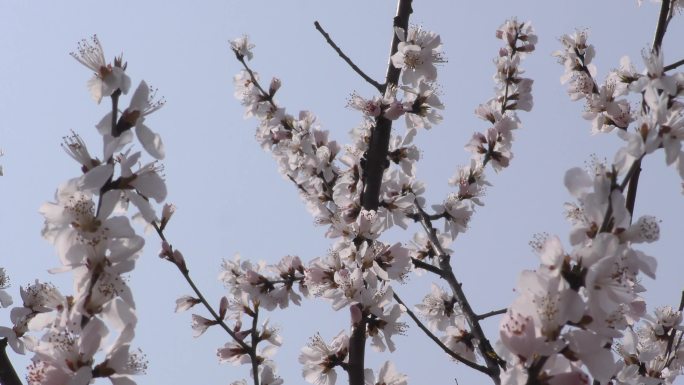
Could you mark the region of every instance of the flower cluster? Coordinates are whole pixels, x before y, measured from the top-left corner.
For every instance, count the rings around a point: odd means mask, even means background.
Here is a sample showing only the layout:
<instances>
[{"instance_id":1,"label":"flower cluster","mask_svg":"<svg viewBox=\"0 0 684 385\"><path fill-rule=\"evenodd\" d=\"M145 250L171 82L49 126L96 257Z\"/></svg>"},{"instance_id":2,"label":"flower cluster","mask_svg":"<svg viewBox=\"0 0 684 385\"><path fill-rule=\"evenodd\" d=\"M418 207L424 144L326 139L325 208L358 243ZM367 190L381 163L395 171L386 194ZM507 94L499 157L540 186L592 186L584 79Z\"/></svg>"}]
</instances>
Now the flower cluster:
<instances>
[{"instance_id":1,"label":"flower cluster","mask_svg":"<svg viewBox=\"0 0 684 385\"><path fill-rule=\"evenodd\" d=\"M617 366L610 348L614 339L621 336L645 314L645 301L638 295L645 290L640 282L639 272L655 279L656 260L652 257L632 247L636 244L658 240L658 224L652 217L643 217L633 225L629 225L629 212L616 213L610 228L602 229L603 217L596 222L592 215L606 212L609 206L625 208L620 194L611 194L605 183L611 178L604 168L599 168L594 176L579 169L572 169L566 175L566 185L578 200L580 209L572 219L577 227L581 223L586 226L572 231L578 236L570 239L574 246L571 252L565 251L559 238L551 236L539 240L538 254L541 262L538 270L521 272L517 289L519 295L501 322L500 333L502 344L500 354L511 364L506 373L512 383L526 383L528 375L546 378L587 378L581 365L586 365L590 375L602 384L616 376Z\"/></svg>"},{"instance_id":2,"label":"flower cluster","mask_svg":"<svg viewBox=\"0 0 684 385\"><path fill-rule=\"evenodd\" d=\"M642 52L645 68L642 73L637 72L629 57L622 57L619 68L611 71L600 86L595 82L596 68L591 62L594 55L594 47L587 42L588 35L587 31L579 31L572 35L564 35L561 39L565 49L555 53L564 64L566 70L561 81L570 83L569 92L573 100L585 99L586 103L585 119L592 121L592 133L609 132L618 127L618 136L626 142L624 147L618 152L615 162L622 172L628 169L634 162L659 149L664 149L666 165L675 164L680 174L684 179L684 157L682 156L681 143L684 136L684 104L681 99L684 94L684 73L668 74L664 67L664 56L660 49ZM628 98L630 94L637 96L642 108L633 109ZM628 129L634 123L634 130Z\"/></svg>"},{"instance_id":3,"label":"flower cluster","mask_svg":"<svg viewBox=\"0 0 684 385\"><path fill-rule=\"evenodd\" d=\"M541 261L538 270L521 272L517 287L518 297L501 320L499 353L509 364L502 376L502 383L521 384L543 381L549 383L590 383L590 377L595 383L636 384L670 384L684 371L682 359L684 348L679 342L682 337L681 312L668 307L657 308L654 315L647 315L646 303L640 294L645 291L640 273L655 279L656 259L637 249L634 245L658 241L660 232L659 220L647 214L633 221L633 200L625 190L635 188L634 174L640 171L641 159L663 147L667 165L676 163L683 177L681 150L684 78L681 73L668 74L663 63L663 55L658 45L642 54L646 68L641 74L636 71L628 58L622 58L619 69L612 71L601 86L595 80L597 69L592 63L595 51L585 30L561 37L563 49L554 53L566 69L560 81L569 84L569 93L572 100L584 99L586 103L584 118L592 121L592 133L609 132L617 128L618 136L627 143L617 153L613 164L593 163L588 171L578 168L569 169L565 176L565 186L577 202L566 204L566 215L572 226L569 238L572 249L566 252L558 236L541 236L534 242ZM638 96L641 107L633 110L627 97L630 93Z\"/></svg>"},{"instance_id":4,"label":"flower cluster","mask_svg":"<svg viewBox=\"0 0 684 385\"><path fill-rule=\"evenodd\" d=\"M131 128L135 128L140 145L157 160L163 158L163 146L159 137L144 124L144 117L164 104L154 101L145 82L141 82L132 96L130 106L119 115L116 100L130 89L130 80L125 73L126 64L118 56L112 64L107 63L99 40L95 36L89 41L83 40L72 57L96 73L88 83L92 97L99 103L103 97L112 97L114 107L97 126L103 138L103 158L93 157L80 136L74 133L64 138L63 149L79 164L80 175L63 183L57 190L54 201L43 204L40 209L45 221L42 234L54 247L61 264L50 272L72 272L74 280L74 293L65 297L53 284L38 282L20 288L22 304L11 310L12 328L0 328L0 335L7 338L10 346L18 353L32 352L34 356L28 369L27 380L29 384L89 384L96 378L108 378L114 383L134 383L130 376L146 372L147 362L142 352L130 348L136 324L135 303L125 275L133 270L145 240L135 232L127 215L130 202L135 206L144 220L150 223L158 220L150 200L161 202L167 197L165 183L160 173L161 167L155 162L140 165L141 152L133 152Z\"/></svg>"},{"instance_id":5,"label":"flower cluster","mask_svg":"<svg viewBox=\"0 0 684 385\"><path fill-rule=\"evenodd\" d=\"M424 214L423 184L416 179L416 163L421 155L412 141L420 128L428 129L443 120L437 110L444 109L436 90L437 64L444 62L439 34L417 27L410 27L407 31L398 27L395 32L400 41L390 63L401 72L401 85L390 84L383 94L367 99L354 92L347 105L362 113L362 124L351 131L352 143L342 148L317 124L313 113L304 111L295 116L286 113L274 98L282 82L274 78L267 92L245 61L253 57L251 50L254 46L243 37L232 42L231 47L245 69L234 77L235 95L246 109L245 117L256 117L260 122L256 136L262 147L272 153L282 174L295 184L317 223L329 226L327 236L337 239L328 255L314 259L305 268L297 258L288 257L275 266L256 265L238 260L225 263L221 277L233 296L243 303L259 304L267 310L298 303L300 296L293 290L296 282L302 295L312 294L330 300L335 310L347 307L351 310L353 329L364 328L372 346L379 350L395 350L392 335L403 333L405 325L398 320L403 312L401 306L393 302L392 281L402 281L413 268L411 260L435 262L434 240L417 234L413 246L380 242L381 233L396 225L404 228ZM451 183L459 189L442 204L433 206L436 218L445 218L445 230L434 235L443 249L461 232L466 230L470 216L488 184L483 173L484 166L490 162L498 169L506 167L510 158L511 131L520 125L515 111L532 109L531 80L521 76L520 61L525 54L533 51L536 38L530 25L512 20L503 25L496 35L506 42L496 61L498 86L495 97L478 108L478 114L493 125L482 142L482 151L471 143L468 147L474 154L470 168L463 168ZM418 310L427 319L431 329L447 333L443 338L449 347L472 362L476 361L472 336L466 330L465 321L454 298L435 286ZM403 134L391 133L387 153L387 169L382 175L378 210L364 210L362 195L366 186L369 140L380 121L393 121L404 115L407 129ZM304 349L300 360L304 366L304 376L310 383L331 384L335 379L334 366L346 366L344 349L328 347L318 336L310 346ZM335 346L344 346L342 334L336 338ZM388 367L381 370L381 376L388 375Z\"/></svg>"}]
</instances>

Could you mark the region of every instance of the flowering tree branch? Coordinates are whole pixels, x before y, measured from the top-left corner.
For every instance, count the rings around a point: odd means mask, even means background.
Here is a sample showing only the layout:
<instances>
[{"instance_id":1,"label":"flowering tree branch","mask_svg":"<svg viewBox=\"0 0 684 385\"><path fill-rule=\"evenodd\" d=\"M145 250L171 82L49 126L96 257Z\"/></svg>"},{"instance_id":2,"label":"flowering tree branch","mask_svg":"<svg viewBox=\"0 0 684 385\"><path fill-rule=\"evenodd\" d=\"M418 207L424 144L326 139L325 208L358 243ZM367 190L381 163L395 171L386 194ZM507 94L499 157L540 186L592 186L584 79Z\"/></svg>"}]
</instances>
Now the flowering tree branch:
<instances>
[{"instance_id":1,"label":"flowering tree branch","mask_svg":"<svg viewBox=\"0 0 684 385\"><path fill-rule=\"evenodd\" d=\"M469 367L485 374L490 374L487 368L463 357L450 349L431 332L420 320L413 311L409 309L401 299L396 292L392 294L395 301L404 307L405 311L421 330L446 353L453 358Z\"/></svg>"},{"instance_id":2,"label":"flowering tree branch","mask_svg":"<svg viewBox=\"0 0 684 385\"><path fill-rule=\"evenodd\" d=\"M486 372L496 385L500 383L499 375L500 371L500 367L505 367L505 363L494 351L491 345L479 323L480 319L473 310L462 288L462 284L456 279L450 264L450 256L445 250L437 236L437 231L433 226L428 214L416 203L415 207L417 208L419 215L419 221L424 228L438 256L439 264L439 272L430 270L448 283L462 310L463 314L467 321L472 333L478 340L478 349L486 364Z\"/></svg>"},{"instance_id":3,"label":"flowering tree branch","mask_svg":"<svg viewBox=\"0 0 684 385\"><path fill-rule=\"evenodd\" d=\"M338 54L354 71L370 84L374 87L380 92L384 92L383 85L376 81L366 74L346 55L332 39L329 34L325 31L318 21L315 21L314 24L316 29L320 32L327 42Z\"/></svg>"},{"instance_id":4,"label":"flowering tree branch","mask_svg":"<svg viewBox=\"0 0 684 385\"><path fill-rule=\"evenodd\" d=\"M224 321L223 317L213 308L206 299L191 277L184 258L180 252L174 249L168 241L161 226L157 223L153 221L152 225L163 243L161 257L173 263L178 269L199 300L211 315L215 324L220 325L232 339L244 349L250 352L250 356L255 355L252 351L253 349L240 338L236 334Z\"/></svg>"},{"instance_id":5,"label":"flowering tree branch","mask_svg":"<svg viewBox=\"0 0 684 385\"><path fill-rule=\"evenodd\" d=\"M671 2L674 0L662 0L657 24L651 50L655 53L659 53L661 49L663 39L667 30L667 27L673 15L671 7ZM635 167L634 172L630 179L627 195L626 207L630 214L633 214L634 210L639 179L641 171L641 158L635 162Z\"/></svg>"}]
</instances>

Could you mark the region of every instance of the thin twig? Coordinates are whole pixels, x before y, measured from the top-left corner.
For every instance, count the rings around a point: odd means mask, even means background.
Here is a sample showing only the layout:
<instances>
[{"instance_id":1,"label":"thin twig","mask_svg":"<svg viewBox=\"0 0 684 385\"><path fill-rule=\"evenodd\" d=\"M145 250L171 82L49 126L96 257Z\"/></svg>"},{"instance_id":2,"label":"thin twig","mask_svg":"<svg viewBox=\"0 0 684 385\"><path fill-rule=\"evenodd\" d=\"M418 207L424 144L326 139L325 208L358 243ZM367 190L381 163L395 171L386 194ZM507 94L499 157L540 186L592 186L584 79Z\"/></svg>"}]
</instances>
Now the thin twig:
<instances>
[{"instance_id":1,"label":"thin twig","mask_svg":"<svg viewBox=\"0 0 684 385\"><path fill-rule=\"evenodd\" d=\"M651 50L655 53L660 53L662 44L667 28L668 24L671 18L671 6L672 0L662 0L658 21ZM633 175L630 180L627 194L626 207L632 217L633 215L639 179L641 171L641 159L636 161L636 168Z\"/></svg>"},{"instance_id":2,"label":"thin twig","mask_svg":"<svg viewBox=\"0 0 684 385\"><path fill-rule=\"evenodd\" d=\"M440 272L439 276L447 282L451 288L454 296L458 302L469 326L471 333L479 340L478 349L484 359L487 367L487 373L496 385L500 383L500 368L505 366L505 362L496 354L479 323L479 318L473 310L463 290L461 284L456 278L450 264L450 256L445 250L437 237L437 233L428 216L419 205L415 203L421 218L421 223L424 228L433 247L438 254Z\"/></svg>"},{"instance_id":3,"label":"thin twig","mask_svg":"<svg viewBox=\"0 0 684 385\"><path fill-rule=\"evenodd\" d=\"M664 66L664 68L663 68L665 72L668 71L675 69L682 65L684 65L684 59L682 59L669 65Z\"/></svg>"},{"instance_id":4,"label":"thin twig","mask_svg":"<svg viewBox=\"0 0 684 385\"><path fill-rule=\"evenodd\" d=\"M195 293L197 297L209 312L216 323L222 327L245 351L251 351L251 347L245 343L242 339L238 338L234 331L227 325L206 299L194 282L190 276L188 268L182 268L177 264L173 263L179 270L187 282ZM163 231L155 221L152 224L161 240L168 243Z\"/></svg>"},{"instance_id":5,"label":"thin twig","mask_svg":"<svg viewBox=\"0 0 684 385\"><path fill-rule=\"evenodd\" d=\"M411 258L412 264L413 262L414 267L423 269L431 272L439 276L442 272L438 267L415 258Z\"/></svg>"},{"instance_id":6,"label":"thin twig","mask_svg":"<svg viewBox=\"0 0 684 385\"><path fill-rule=\"evenodd\" d=\"M662 44L663 39L666 32L669 21L671 17L671 4L672 0L662 0L661 5L658 22L656 28L656 30L654 34L654 38L652 46L652 51L656 52L660 51Z\"/></svg>"},{"instance_id":7,"label":"thin twig","mask_svg":"<svg viewBox=\"0 0 684 385\"><path fill-rule=\"evenodd\" d=\"M477 315L477 319L480 320L481 320L494 316L506 313L508 309L507 308L503 308L503 309L496 310L488 312L483 314Z\"/></svg>"},{"instance_id":8,"label":"thin twig","mask_svg":"<svg viewBox=\"0 0 684 385\"><path fill-rule=\"evenodd\" d=\"M320 32L327 42L346 63L360 76L379 91L379 92L384 93L383 87L380 83L373 79L362 71L339 47L332 39L329 34L325 31L318 21L315 21L314 24L315 28Z\"/></svg>"},{"instance_id":9,"label":"thin twig","mask_svg":"<svg viewBox=\"0 0 684 385\"><path fill-rule=\"evenodd\" d=\"M445 352L453 358L469 367L488 375L489 373L487 368L483 366L466 359L450 349L429 330L405 304L395 291L393 294L394 300L405 308L405 311L421 330Z\"/></svg>"}]
</instances>

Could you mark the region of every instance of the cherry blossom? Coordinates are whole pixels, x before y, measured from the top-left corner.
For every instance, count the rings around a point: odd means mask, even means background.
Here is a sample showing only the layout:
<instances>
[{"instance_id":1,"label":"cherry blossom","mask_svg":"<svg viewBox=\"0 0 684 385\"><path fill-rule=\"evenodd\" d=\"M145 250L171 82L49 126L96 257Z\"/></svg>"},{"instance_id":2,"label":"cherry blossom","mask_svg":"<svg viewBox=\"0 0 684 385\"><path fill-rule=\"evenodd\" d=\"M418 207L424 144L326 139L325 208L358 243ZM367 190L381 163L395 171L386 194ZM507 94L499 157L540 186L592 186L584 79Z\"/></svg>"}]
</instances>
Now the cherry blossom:
<instances>
[{"instance_id":1,"label":"cherry blossom","mask_svg":"<svg viewBox=\"0 0 684 385\"><path fill-rule=\"evenodd\" d=\"M130 79L124 72L126 66L121 57L116 58L113 66L106 62L103 49L97 36L93 35L89 41L85 39L81 40L78 45L77 51L71 53L72 57L94 72L93 78L88 81L88 85L92 98L99 104L102 98L107 96L111 96L115 91L120 90L123 94L127 94L131 84Z\"/></svg>"}]
</instances>

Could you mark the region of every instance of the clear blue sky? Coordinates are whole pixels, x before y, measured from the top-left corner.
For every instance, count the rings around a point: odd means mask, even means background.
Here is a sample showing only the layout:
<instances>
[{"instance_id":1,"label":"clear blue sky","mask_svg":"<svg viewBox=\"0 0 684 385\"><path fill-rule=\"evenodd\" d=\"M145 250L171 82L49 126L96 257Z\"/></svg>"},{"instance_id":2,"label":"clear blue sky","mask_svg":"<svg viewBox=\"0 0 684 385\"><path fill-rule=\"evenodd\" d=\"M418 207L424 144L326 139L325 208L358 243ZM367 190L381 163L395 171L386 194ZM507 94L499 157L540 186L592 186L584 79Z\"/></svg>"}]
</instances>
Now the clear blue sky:
<instances>
[{"instance_id":1,"label":"clear blue sky","mask_svg":"<svg viewBox=\"0 0 684 385\"><path fill-rule=\"evenodd\" d=\"M166 175L170 198L179 208L167 232L173 244L185 254L192 274L216 305L224 290L217 280L220 262L238 252L247 258L272 262L289 253L308 260L326 253L330 243L313 223L290 183L280 177L272 160L253 140L255 121L242 120L243 109L233 97L232 76L240 69L226 42L246 32L257 45L252 65L266 79L275 74L284 82L278 100L292 112L311 109L338 142L347 143L349 130L361 121L358 112L343 108L352 90L371 97L373 89L346 67L312 26L318 19L338 43L369 75L381 79L386 65L395 1L213 1L191 2L172 1L68 2L3 0L0 4L0 144L5 175L1 178L0 263L14 279L10 293L19 301L18 286L37 279L53 281L69 294L71 283L69 275L51 276L45 271L59 263L50 245L39 236L43 221L37 211L61 182L79 174L78 166L60 149L61 138L73 129L98 149L100 138L94 126L108 109L91 101L84 84L91 74L68 55L80 39L97 33L109 58L123 51L134 86L143 78L165 96L167 105L146 120L162 136L167 148ZM509 16L532 21L540 38L537 50L523 65L534 82L534 112L521 114L524 128L517 132L512 166L499 175L488 175L493 185L471 224L472 229L454 243L454 268L478 313L503 307L511 302L518 271L538 265L527 243L534 233L546 231L565 239L570 226L564 221L562 204L570 199L561 182L566 169L583 164L592 153L610 160L621 141L613 135L590 137L590 123L581 118L583 104L570 102L559 80L562 70L550 53L559 47L558 37L579 27L589 27L601 79L627 53L641 69L640 51L650 45L659 6L627 0L501 0L464 2L415 0L413 22L440 33L449 62L439 67L445 122L418 137L424 159L418 164L418 177L428 184L427 199L436 204L450 191L446 181L469 156L462 148L473 133L487 127L472 114L476 106L493 95L493 59L501 43L493 37L496 29ZM148 375L138 378L138 384L226 384L247 376L247 368L218 364L214 353L228 338L215 329L196 340L191 337L190 314L173 314L175 298L190 292L173 267L157 258L158 241L151 235L131 279L140 319L134 345L142 348L150 360ZM681 234L684 206L675 169L665 169L662 153L645 162L637 208L639 214L652 214L662 219L662 241L645 249L659 259L658 282L645 281L649 306L679 303L682 281L684 239ZM396 338L398 349L394 354L370 352L367 366L377 369L384 360L392 359L412 383L482 383L489 380L449 360L412 325L406 336ZM327 303L313 299L301 308L271 313L271 322L280 325L286 343L275 358L286 383L304 383L296 356L307 338L319 330L328 339L349 326L348 312L334 313ZM667 63L683 58L684 19L675 19L663 45ZM417 303L429 291L431 277L423 275L396 289L410 303ZM390 233L388 239L408 241L417 229ZM491 338L496 339L498 319L487 324ZM0 324L8 325L9 310L0 310ZM11 355L20 370L29 360Z\"/></svg>"}]
</instances>

